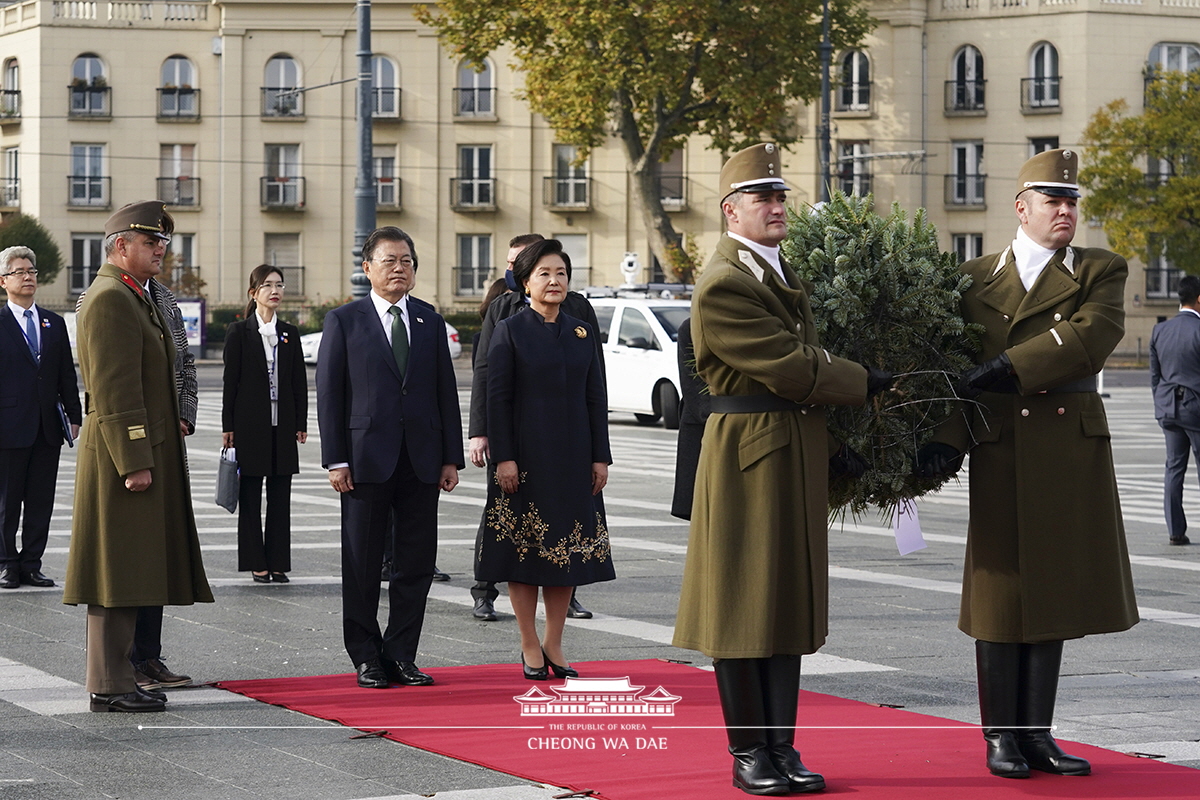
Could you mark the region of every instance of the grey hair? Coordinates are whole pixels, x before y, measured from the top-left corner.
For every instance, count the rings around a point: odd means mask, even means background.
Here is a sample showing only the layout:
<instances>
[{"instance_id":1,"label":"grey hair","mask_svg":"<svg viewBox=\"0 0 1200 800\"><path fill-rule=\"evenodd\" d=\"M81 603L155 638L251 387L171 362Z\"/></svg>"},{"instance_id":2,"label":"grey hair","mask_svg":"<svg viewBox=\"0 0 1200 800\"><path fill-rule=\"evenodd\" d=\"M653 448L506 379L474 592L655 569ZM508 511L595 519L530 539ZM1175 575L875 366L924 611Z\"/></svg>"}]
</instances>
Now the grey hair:
<instances>
[{"instance_id":1,"label":"grey hair","mask_svg":"<svg viewBox=\"0 0 1200 800\"><path fill-rule=\"evenodd\" d=\"M123 239L130 242L137 233L132 230L127 230L114 233L106 237L103 244L105 256L110 255L116 249L116 243L118 239Z\"/></svg>"},{"instance_id":2,"label":"grey hair","mask_svg":"<svg viewBox=\"0 0 1200 800\"><path fill-rule=\"evenodd\" d=\"M29 260L35 269L36 267L36 256L33 250L24 246L12 246L0 251L0 266L6 274L10 269L12 261L18 258L24 258Z\"/></svg>"}]
</instances>

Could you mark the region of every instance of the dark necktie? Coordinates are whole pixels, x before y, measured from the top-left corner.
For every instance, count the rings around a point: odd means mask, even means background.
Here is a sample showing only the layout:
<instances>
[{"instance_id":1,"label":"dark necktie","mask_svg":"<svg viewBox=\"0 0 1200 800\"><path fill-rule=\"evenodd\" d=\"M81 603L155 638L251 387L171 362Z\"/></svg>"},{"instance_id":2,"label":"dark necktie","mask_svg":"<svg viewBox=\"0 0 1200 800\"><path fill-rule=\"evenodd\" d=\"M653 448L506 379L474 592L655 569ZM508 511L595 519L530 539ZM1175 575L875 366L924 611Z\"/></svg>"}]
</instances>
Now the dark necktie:
<instances>
[{"instance_id":1,"label":"dark necktie","mask_svg":"<svg viewBox=\"0 0 1200 800\"><path fill-rule=\"evenodd\" d=\"M26 309L23 315L25 319L25 337L32 353L36 361L40 361L40 352L38 346L38 342L37 333L32 310Z\"/></svg>"},{"instance_id":2,"label":"dark necktie","mask_svg":"<svg viewBox=\"0 0 1200 800\"><path fill-rule=\"evenodd\" d=\"M409 352L409 343L406 329L402 317L401 309L397 306L391 306L387 312L393 316L391 327L392 349L402 379L406 374Z\"/></svg>"}]
</instances>

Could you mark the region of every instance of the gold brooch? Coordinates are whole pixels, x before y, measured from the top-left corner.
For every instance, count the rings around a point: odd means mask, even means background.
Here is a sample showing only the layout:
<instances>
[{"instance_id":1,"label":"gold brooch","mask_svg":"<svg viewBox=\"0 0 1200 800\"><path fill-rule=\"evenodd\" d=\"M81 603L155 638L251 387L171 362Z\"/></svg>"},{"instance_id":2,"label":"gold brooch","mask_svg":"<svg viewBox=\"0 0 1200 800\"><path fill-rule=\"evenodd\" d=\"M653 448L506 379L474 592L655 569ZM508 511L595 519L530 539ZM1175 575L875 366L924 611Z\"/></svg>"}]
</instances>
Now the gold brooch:
<instances>
[{"instance_id":1,"label":"gold brooch","mask_svg":"<svg viewBox=\"0 0 1200 800\"><path fill-rule=\"evenodd\" d=\"M586 329L581 326L577 326L574 330L576 337L582 339L586 339L588 334Z\"/></svg>"}]
</instances>

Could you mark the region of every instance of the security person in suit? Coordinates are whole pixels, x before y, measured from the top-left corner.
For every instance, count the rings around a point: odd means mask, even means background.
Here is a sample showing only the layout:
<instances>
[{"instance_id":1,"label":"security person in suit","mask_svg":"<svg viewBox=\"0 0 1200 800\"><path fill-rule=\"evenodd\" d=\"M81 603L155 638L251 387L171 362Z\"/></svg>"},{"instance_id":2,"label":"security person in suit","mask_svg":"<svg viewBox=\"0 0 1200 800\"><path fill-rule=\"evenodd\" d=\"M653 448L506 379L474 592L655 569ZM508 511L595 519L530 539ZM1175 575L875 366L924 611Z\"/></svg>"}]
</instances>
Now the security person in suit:
<instances>
[{"instance_id":1,"label":"security person in suit","mask_svg":"<svg viewBox=\"0 0 1200 800\"><path fill-rule=\"evenodd\" d=\"M891 385L891 374L831 355L819 345L809 298L812 286L802 281L780 260L779 245L786 236L786 185L780 177L780 150L765 142L735 153L720 171L720 194L727 230L697 284L692 301L691 327L697 372L711 392L691 511L690 536L673 644L712 656L733 766L733 785L753 795L823 790L824 777L806 769L794 747L801 655L814 653L824 643L828 626L828 476L836 447L825 425L824 405L862 405L870 395Z\"/></svg>"},{"instance_id":2,"label":"security person in suit","mask_svg":"<svg viewBox=\"0 0 1200 800\"><path fill-rule=\"evenodd\" d=\"M0 285L7 293L7 302L0 309L0 588L13 589L22 584L50 588L55 582L43 574L41 559L47 545L61 448L65 437L59 405L69 421L72 439L78 434L81 416L77 379L64 320L61 316L38 307L33 301L37 286L36 254L28 247L16 246L0 251ZM21 550L15 544L23 506L24 520Z\"/></svg>"},{"instance_id":3,"label":"security person in suit","mask_svg":"<svg viewBox=\"0 0 1200 800\"><path fill-rule=\"evenodd\" d=\"M174 223L161 201L144 201L120 208L105 222L105 263L99 270L77 317L79 363L86 391L85 416L77 465L74 517L63 603L87 605L87 686L93 711L151 712L165 709L165 694L138 688L130 655L140 606L185 605L213 600L203 569L183 445L175 368L176 353L169 325L149 295L148 281L159 272Z\"/></svg>"},{"instance_id":4,"label":"security person in suit","mask_svg":"<svg viewBox=\"0 0 1200 800\"><path fill-rule=\"evenodd\" d=\"M370 295L331 311L326 317L318 361L317 391L322 460L334 489L341 495L342 521L343 630L346 649L355 665L359 687L386 689L391 682L413 686L433 684L433 678L417 669L415 661L437 546L437 508L439 491L453 491L464 463L458 396L443 318L427 303L410 296L418 264L412 238L397 227L383 227L372 232L363 244L363 269L372 285ZM385 537L394 536L387 628L381 633L378 621L379 585ZM395 525L389 527L389 510L394 513Z\"/></svg>"},{"instance_id":5,"label":"security person in suit","mask_svg":"<svg viewBox=\"0 0 1200 800\"><path fill-rule=\"evenodd\" d=\"M1126 260L1104 249L1071 247L1078 217L1077 152L1060 149L1040 153L1022 165L1016 186L1015 210L1020 223L1015 240L1001 252L965 262L960 269L974 280L960 301L963 318L984 328L977 366L959 378L958 395L974 401L940 427L916 459L919 474L952 474L970 446L970 510L959 628L975 639L981 716L989 770L1000 777L1025 778L1032 769L1063 775L1088 775L1088 761L1064 753L1050 735L1064 640L1129 629L1138 621L1106 417L1095 377L1123 335Z\"/></svg>"},{"instance_id":6,"label":"security person in suit","mask_svg":"<svg viewBox=\"0 0 1200 800\"><path fill-rule=\"evenodd\" d=\"M1195 453L1200 465L1200 276L1186 275L1179 283L1180 312L1177 316L1155 325L1150 340L1150 370L1156 417L1165 434L1167 454L1164 483L1164 505L1170 545L1188 545L1190 541L1186 534L1187 524L1183 502L1183 487L1189 459L1189 450Z\"/></svg>"}]
</instances>

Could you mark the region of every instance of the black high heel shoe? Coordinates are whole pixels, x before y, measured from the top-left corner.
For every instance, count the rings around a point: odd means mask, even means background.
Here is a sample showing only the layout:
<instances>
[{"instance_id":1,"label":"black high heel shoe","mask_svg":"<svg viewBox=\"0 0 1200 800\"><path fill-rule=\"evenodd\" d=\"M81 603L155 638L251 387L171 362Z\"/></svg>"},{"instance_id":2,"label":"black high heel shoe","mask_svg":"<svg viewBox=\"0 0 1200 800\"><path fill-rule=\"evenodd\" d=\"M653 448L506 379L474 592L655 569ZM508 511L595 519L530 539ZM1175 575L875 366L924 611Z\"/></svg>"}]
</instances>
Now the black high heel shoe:
<instances>
[{"instance_id":1,"label":"black high heel shoe","mask_svg":"<svg viewBox=\"0 0 1200 800\"><path fill-rule=\"evenodd\" d=\"M544 681L549 680L549 669L544 665L538 668L532 668L526 664L522 652L521 659L524 677L529 680Z\"/></svg>"},{"instance_id":2,"label":"black high heel shoe","mask_svg":"<svg viewBox=\"0 0 1200 800\"><path fill-rule=\"evenodd\" d=\"M543 649L542 653L544 662L554 674L556 678L564 679L565 678L575 678L579 677L579 673L572 667L559 665L552 662L548 657Z\"/></svg>"}]
</instances>

